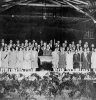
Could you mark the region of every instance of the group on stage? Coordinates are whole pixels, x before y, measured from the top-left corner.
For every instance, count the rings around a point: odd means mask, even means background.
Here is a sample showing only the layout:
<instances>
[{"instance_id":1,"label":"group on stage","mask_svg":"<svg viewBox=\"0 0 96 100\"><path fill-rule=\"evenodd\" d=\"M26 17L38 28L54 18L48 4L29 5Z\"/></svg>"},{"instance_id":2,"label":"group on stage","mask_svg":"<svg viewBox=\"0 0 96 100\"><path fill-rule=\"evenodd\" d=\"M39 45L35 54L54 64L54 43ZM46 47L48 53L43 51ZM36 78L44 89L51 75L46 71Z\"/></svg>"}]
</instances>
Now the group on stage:
<instances>
[{"instance_id":1,"label":"group on stage","mask_svg":"<svg viewBox=\"0 0 96 100\"><path fill-rule=\"evenodd\" d=\"M8 43L7 44L3 38L1 42L0 55L0 67L6 68L10 68L27 69L34 69L34 70L39 67L38 62L39 55L40 56L51 56L52 58L52 64L53 69L59 68L68 69L77 69L75 68L82 69L91 69L89 68L95 69L96 67L96 49L94 44L91 45L91 47L89 47L88 42L85 42L83 45L81 40L79 40L77 44L73 41L72 43L68 44L66 39L62 44L60 41L54 42L51 39L49 43L45 42L42 39L39 44L34 40L30 42L31 41L25 40L25 42L21 44L19 40L14 44L12 40L8 41L10 42Z\"/></svg>"}]
</instances>

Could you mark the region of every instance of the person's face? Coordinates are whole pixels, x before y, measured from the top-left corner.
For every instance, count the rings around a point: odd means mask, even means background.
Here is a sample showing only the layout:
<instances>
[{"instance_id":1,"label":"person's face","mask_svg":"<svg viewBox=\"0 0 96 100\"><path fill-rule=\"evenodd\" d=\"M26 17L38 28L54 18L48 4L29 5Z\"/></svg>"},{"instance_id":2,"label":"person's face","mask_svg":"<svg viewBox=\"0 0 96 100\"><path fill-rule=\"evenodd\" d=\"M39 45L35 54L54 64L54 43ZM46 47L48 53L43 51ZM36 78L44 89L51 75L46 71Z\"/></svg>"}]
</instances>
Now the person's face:
<instances>
[{"instance_id":1,"label":"person's face","mask_svg":"<svg viewBox=\"0 0 96 100\"><path fill-rule=\"evenodd\" d=\"M21 46L24 46L24 43L22 43Z\"/></svg>"},{"instance_id":2,"label":"person's face","mask_svg":"<svg viewBox=\"0 0 96 100\"><path fill-rule=\"evenodd\" d=\"M44 43L44 46L46 46L46 43Z\"/></svg>"},{"instance_id":3,"label":"person's face","mask_svg":"<svg viewBox=\"0 0 96 100\"><path fill-rule=\"evenodd\" d=\"M94 51L96 52L96 47Z\"/></svg>"},{"instance_id":4,"label":"person's face","mask_svg":"<svg viewBox=\"0 0 96 100\"><path fill-rule=\"evenodd\" d=\"M28 40L25 40L25 43L28 43Z\"/></svg>"},{"instance_id":5,"label":"person's face","mask_svg":"<svg viewBox=\"0 0 96 100\"><path fill-rule=\"evenodd\" d=\"M12 50L13 51L15 51L13 47Z\"/></svg>"},{"instance_id":6,"label":"person's face","mask_svg":"<svg viewBox=\"0 0 96 100\"><path fill-rule=\"evenodd\" d=\"M29 49L29 47L27 47L27 52Z\"/></svg>"},{"instance_id":7,"label":"person's face","mask_svg":"<svg viewBox=\"0 0 96 100\"><path fill-rule=\"evenodd\" d=\"M47 45L47 49L50 49L50 47L51 46Z\"/></svg>"},{"instance_id":8,"label":"person's face","mask_svg":"<svg viewBox=\"0 0 96 100\"><path fill-rule=\"evenodd\" d=\"M40 49L40 45L38 45L38 49Z\"/></svg>"},{"instance_id":9,"label":"person's face","mask_svg":"<svg viewBox=\"0 0 96 100\"><path fill-rule=\"evenodd\" d=\"M4 43L5 41L6 40L2 39L1 42Z\"/></svg>"},{"instance_id":10,"label":"person's face","mask_svg":"<svg viewBox=\"0 0 96 100\"><path fill-rule=\"evenodd\" d=\"M35 43L35 46L37 46L37 43Z\"/></svg>"},{"instance_id":11,"label":"person's face","mask_svg":"<svg viewBox=\"0 0 96 100\"><path fill-rule=\"evenodd\" d=\"M18 51L18 47L16 47L16 51Z\"/></svg>"},{"instance_id":12,"label":"person's face","mask_svg":"<svg viewBox=\"0 0 96 100\"><path fill-rule=\"evenodd\" d=\"M14 41L10 40L10 44L12 44L12 42Z\"/></svg>"},{"instance_id":13,"label":"person's face","mask_svg":"<svg viewBox=\"0 0 96 100\"><path fill-rule=\"evenodd\" d=\"M65 43L63 43L62 45L64 48L65 44Z\"/></svg>"},{"instance_id":14,"label":"person's face","mask_svg":"<svg viewBox=\"0 0 96 100\"><path fill-rule=\"evenodd\" d=\"M50 40L51 45L52 44L52 40Z\"/></svg>"},{"instance_id":15,"label":"person's face","mask_svg":"<svg viewBox=\"0 0 96 100\"><path fill-rule=\"evenodd\" d=\"M19 44L19 40L17 40L17 44Z\"/></svg>"},{"instance_id":16,"label":"person's face","mask_svg":"<svg viewBox=\"0 0 96 100\"><path fill-rule=\"evenodd\" d=\"M69 47L71 47L71 44L69 44Z\"/></svg>"},{"instance_id":17,"label":"person's face","mask_svg":"<svg viewBox=\"0 0 96 100\"><path fill-rule=\"evenodd\" d=\"M56 48L58 46L57 42L56 44L55 42Z\"/></svg>"},{"instance_id":18,"label":"person's face","mask_svg":"<svg viewBox=\"0 0 96 100\"><path fill-rule=\"evenodd\" d=\"M35 43L35 40L33 40L33 43Z\"/></svg>"},{"instance_id":19,"label":"person's face","mask_svg":"<svg viewBox=\"0 0 96 100\"><path fill-rule=\"evenodd\" d=\"M20 51L22 51L22 48L20 48Z\"/></svg>"},{"instance_id":20,"label":"person's face","mask_svg":"<svg viewBox=\"0 0 96 100\"><path fill-rule=\"evenodd\" d=\"M29 47L31 45L30 41L29 43Z\"/></svg>"},{"instance_id":21,"label":"person's face","mask_svg":"<svg viewBox=\"0 0 96 100\"><path fill-rule=\"evenodd\" d=\"M79 47L79 44L77 44L77 47Z\"/></svg>"},{"instance_id":22,"label":"person's face","mask_svg":"<svg viewBox=\"0 0 96 100\"><path fill-rule=\"evenodd\" d=\"M82 47L81 46L80 51L82 51Z\"/></svg>"},{"instance_id":23,"label":"person's face","mask_svg":"<svg viewBox=\"0 0 96 100\"><path fill-rule=\"evenodd\" d=\"M12 45L15 47L15 44Z\"/></svg>"},{"instance_id":24,"label":"person's face","mask_svg":"<svg viewBox=\"0 0 96 100\"><path fill-rule=\"evenodd\" d=\"M84 49L84 53L85 52L88 50Z\"/></svg>"},{"instance_id":25,"label":"person's face","mask_svg":"<svg viewBox=\"0 0 96 100\"><path fill-rule=\"evenodd\" d=\"M60 44L60 41L56 42L59 44Z\"/></svg>"},{"instance_id":26,"label":"person's face","mask_svg":"<svg viewBox=\"0 0 96 100\"><path fill-rule=\"evenodd\" d=\"M72 44L73 45L76 43L73 41Z\"/></svg>"},{"instance_id":27,"label":"person's face","mask_svg":"<svg viewBox=\"0 0 96 100\"><path fill-rule=\"evenodd\" d=\"M67 43L67 40L65 40L65 43Z\"/></svg>"},{"instance_id":28,"label":"person's face","mask_svg":"<svg viewBox=\"0 0 96 100\"><path fill-rule=\"evenodd\" d=\"M43 40L41 40L40 43L43 44Z\"/></svg>"},{"instance_id":29,"label":"person's face","mask_svg":"<svg viewBox=\"0 0 96 100\"><path fill-rule=\"evenodd\" d=\"M79 44L83 43L81 42L83 41L79 40Z\"/></svg>"}]
</instances>

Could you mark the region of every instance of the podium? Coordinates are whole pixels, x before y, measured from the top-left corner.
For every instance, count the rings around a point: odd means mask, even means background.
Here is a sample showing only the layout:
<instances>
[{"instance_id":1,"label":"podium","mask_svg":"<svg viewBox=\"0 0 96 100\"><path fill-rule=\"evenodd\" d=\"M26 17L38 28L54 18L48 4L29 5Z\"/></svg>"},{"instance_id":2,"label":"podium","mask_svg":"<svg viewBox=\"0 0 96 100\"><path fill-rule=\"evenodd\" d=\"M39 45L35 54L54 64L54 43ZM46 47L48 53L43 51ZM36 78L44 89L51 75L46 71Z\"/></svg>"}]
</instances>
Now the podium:
<instances>
[{"instance_id":1,"label":"podium","mask_svg":"<svg viewBox=\"0 0 96 100\"><path fill-rule=\"evenodd\" d=\"M38 57L40 61L40 69L47 70L53 71L51 70L53 70L52 65L52 56L40 56Z\"/></svg>"}]
</instances>

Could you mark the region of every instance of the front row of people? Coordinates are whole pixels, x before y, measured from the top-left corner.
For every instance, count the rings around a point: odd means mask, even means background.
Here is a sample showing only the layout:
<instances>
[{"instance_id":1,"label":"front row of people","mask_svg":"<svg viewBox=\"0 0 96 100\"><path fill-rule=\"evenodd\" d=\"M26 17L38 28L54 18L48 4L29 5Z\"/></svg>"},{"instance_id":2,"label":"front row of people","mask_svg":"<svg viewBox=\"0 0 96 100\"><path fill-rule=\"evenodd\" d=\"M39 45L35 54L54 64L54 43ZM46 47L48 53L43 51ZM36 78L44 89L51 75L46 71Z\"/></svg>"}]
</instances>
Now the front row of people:
<instances>
[{"instance_id":1,"label":"front row of people","mask_svg":"<svg viewBox=\"0 0 96 100\"><path fill-rule=\"evenodd\" d=\"M96 49L93 49L95 50L91 52L90 53L89 48L82 50L82 47L80 47L80 50L76 50L78 49L71 51L73 50L69 50L65 51L64 48L61 47L59 52L58 48L54 48L56 49L52 52L52 59L53 69L59 68L68 69L74 69L76 68L83 69L96 68ZM29 50L29 47L24 48L20 48L20 49L19 51L17 47L16 50L13 48L11 48L11 50L6 47L5 46L4 50L0 50L0 67L6 68L10 68L27 69L32 69L30 68L34 69L38 68L38 52L34 46L34 48Z\"/></svg>"},{"instance_id":2,"label":"front row of people","mask_svg":"<svg viewBox=\"0 0 96 100\"><path fill-rule=\"evenodd\" d=\"M11 51L9 49L8 51L6 47L4 51L0 51L1 53L0 52L1 58L0 67L7 68L12 68L25 69L29 69L33 68L34 69L38 68L38 53L34 47L34 49L29 51L29 48L26 48L26 50L24 49L23 51L21 47L19 51L14 49L13 47Z\"/></svg>"},{"instance_id":3,"label":"front row of people","mask_svg":"<svg viewBox=\"0 0 96 100\"><path fill-rule=\"evenodd\" d=\"M81 46L80 49L80 50L75 49L77 50L68 50L66 51L62 49L65 49L61 47L59 52L58 53L58 48L55 48L55 51L52 52L52 60L53 66L56 70L56 68L71 69L77 69L75 68L80 69L88 69L93 68L91 69L96 69L96 49L95 49L92 51L89 50L89 48L83 50Z\"/></svg>"}]
</instances>

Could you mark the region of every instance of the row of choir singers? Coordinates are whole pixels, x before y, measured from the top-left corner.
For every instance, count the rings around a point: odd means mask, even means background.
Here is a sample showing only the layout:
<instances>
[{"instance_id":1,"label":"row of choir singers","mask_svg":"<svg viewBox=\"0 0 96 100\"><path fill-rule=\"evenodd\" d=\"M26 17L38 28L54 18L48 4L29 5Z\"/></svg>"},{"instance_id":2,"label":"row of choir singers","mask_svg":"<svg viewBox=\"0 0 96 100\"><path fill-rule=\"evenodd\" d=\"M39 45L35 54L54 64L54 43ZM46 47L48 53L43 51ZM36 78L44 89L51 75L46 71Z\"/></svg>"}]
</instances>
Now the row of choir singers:
<instances>
[{"instance_id":1,"label":"row of choir singers","mask_svg":"<svg viewBox=\"0 0 96 100\"><path fill-rule=\"evenodd\" d=\"M94 52L90 52L90 51L86 49L84 51L80 50L79 53L77 49L75 52L70 51L70 50L67 52L66 52L61 49L60 48L60 52L59 53L57 49L56 48L54 52L52 52L52 61L54 68L60 68L69 69L73 69L78 68L83 69L96 68L96 48Z\"/></svg>"},{"instance_id":2,"label":"row of choir singers","mask_svg":"<svg viewBox=\"0 0 96 100\"><path fill-rule=\"evenodd\" d=\"M54 49L56 50L52 52L52 63L54 68L64 68L68 69L79 68L87 69L92 68L96 68L96 60L95 62L96 56L96 48L94 52L91 52L85 49L83 52L82 50L78 52L77 50L74 52L70 51L70 50L66 52L67 51L65 51L61 48L59 52L57 48ZM14 47L10 53L7 49L6 47L5 50L6 51L0 51L1 52L3 53L0 53L1 58L0 63L1 67L19 68L29 69L32 68L36 68L34 69L38 68L38 52L37 52L35 47L34 50L29 51L29 48L27 48L27 50L23 52L21 47L20 50L21 51L16 52L14 49Z\"/></svg>"},{"instance_id":3,"label":"row of choir singers","mask_svg":"<svg viewBox=\"0 0 96 100\"><path fill-rule=\"evenodd\" d=\"M0 59L0 64L1 66L0 67L17 68L28 69L34 68L34 69L38 68L38 53L35 49L34 47L34 50L30 52L27 48L27 51L23 52L21 48L20 51L16 52L15 51L13 48L11 52L8 52L8 50L6 48L5 51L0 52L1 60Z\"/></svg>"}]
</instances>

